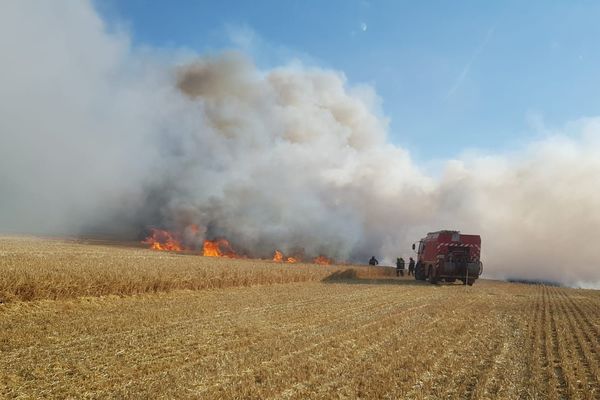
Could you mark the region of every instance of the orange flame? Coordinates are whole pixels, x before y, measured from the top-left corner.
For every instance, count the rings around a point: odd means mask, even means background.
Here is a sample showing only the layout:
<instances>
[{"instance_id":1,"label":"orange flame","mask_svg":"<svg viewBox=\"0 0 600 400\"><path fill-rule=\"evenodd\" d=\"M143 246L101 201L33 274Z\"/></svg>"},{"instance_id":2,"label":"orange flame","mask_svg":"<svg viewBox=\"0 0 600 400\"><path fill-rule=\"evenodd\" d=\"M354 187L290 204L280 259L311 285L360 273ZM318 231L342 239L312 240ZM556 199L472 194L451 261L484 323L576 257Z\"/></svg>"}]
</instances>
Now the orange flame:
<instances>
[{"instance_id":1,"label":"orange flame","mask_svg":"<svg viewBox=\"0 0 600 400\"><path fill-rule=\"evenodd\" d=\"M168 231L155 228L151 228L151 233L142 243L150 245L150 249L162 251L182 251L187 249L182 243L179 235ZM223 238L219 238L214 240L204 240L202 252L202 256L213 257L246 258L237 254L233 249L229 241ZM276 262L297 263L301 261L301 258L286 256L279 250L275 250L272 260ZM323 256L318 256L312 261L317 264L326 265L334 264L333 260ZM186 233L198 234L199 230L198 226L194 225L189 225L186 229Z\"/></svg>"},{"instance_id":2,"label":"orange flame","mask_svg":"<svg viewBox=\"0 0 600 400\"><path fill-rule=\"evenodd\" d=\"M284 259L283 253L276 249L272 260L276 262L283 262L283 257Z\"/></svg>"},{"instance_id":3,"label":"orange flame","mask_svg":"<svg viewBox=\"0 0 600 400\"><path fill-rule=\"evenodd\" d=\"M213 241L205 240L203 244L203 255L209 257L220 257L223 255L222 254L219 247L217 242Z\"/></svg>"},{"instance_id":4,"label":"orange flame","mask_svg":"<svg viewBox=\"0 0 600 400\"><path fill-rule=\"evenodd\" d=\"M214 240L205 240L203 244L203 255L209 257L220 257L239 258L239 257L232 248L229 242L225 239L216 239Z\"/></svg>"},{"instance_id":5,"label":"orange flame","mask_svg":"<svg viewBox=\"0 0 600 400\"><path fill-rule=\"evenodd\" d=\"M151 249L163 251L182 251L183 247L178 239L175 235L168 231L154 228L151 228L151 234L141 243L149 244Z\"/></svg>"},{"instance_id":6,"label":"orange flame","mask_svg":"<svg viewBox=\"0 0 600 400\"><path fill-rule=\"evenodd\" d=\"M329 265L333 263L334 262L330 259L324 256L321 255L317 257L312 261L316 264L325 265Z\"/></svg>"},{"instance_id":7,"label":"orange flame","mask_svg":"<svg viewBox=\"0 0 600 400\"><path fill-rule=\"evenodd\" d=\"M296 263L298 262L298 259L290 256L291 257L285 257L283 253L276 249L272 260L276 262Z\"/></svg>"}]
</instances>

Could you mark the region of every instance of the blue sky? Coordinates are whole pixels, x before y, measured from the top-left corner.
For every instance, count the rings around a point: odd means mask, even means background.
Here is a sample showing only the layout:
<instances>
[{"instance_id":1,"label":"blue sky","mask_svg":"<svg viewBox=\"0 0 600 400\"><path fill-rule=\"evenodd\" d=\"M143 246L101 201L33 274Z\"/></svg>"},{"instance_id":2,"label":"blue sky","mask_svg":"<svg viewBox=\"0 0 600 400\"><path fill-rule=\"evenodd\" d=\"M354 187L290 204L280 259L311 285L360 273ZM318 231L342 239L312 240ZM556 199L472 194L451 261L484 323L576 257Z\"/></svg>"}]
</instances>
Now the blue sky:
<instances>
[{"instance_id":1,"label":"blue sky","mask_svg":"<svg viewBox=\"0 0 600 400\"><path fill-rule=\"evenodd\" d=\"M351 84L366 83L372 85L383 100L384 113L391 119L390 141L409 149L417 160L445 159L458 156L465 150L475 148L488 152L508 151L543 135L543 127L553 129L578 118L600 114L600 23L600 2L590 1L467 1L461 2L439 1L422 2L396 1L319 1L313 0L189 1L109 0L95 4L108 23L126 25L135 45L169 48L187 48L203 54L239 47L246 47L260 67L270 67L298 58L309 64L343 71Z\"/></svg>"}]
</instances>

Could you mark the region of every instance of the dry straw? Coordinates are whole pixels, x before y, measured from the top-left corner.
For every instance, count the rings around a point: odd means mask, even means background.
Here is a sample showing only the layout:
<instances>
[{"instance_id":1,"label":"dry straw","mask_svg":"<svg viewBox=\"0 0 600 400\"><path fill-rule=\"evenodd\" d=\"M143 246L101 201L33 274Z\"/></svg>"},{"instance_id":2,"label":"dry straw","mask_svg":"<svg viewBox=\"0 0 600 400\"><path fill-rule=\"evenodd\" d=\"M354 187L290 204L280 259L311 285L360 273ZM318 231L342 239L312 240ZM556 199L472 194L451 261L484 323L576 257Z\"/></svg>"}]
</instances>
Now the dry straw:
<instances>
[{"instance_id":1,"label":"dry straw","mask_svg":"<svg viewBox=\"0 0 600 400\"><path fill-rule=\"evenodd\" d=\"M195 290L322 280L340 270L354 269L356 275L369 278L391 276L392 269L386 268L335 266L323 266L311 264L285 264L259 260L240 260L224 258L207 258L196 255L160 252L144 249L128 248L26 238L1 238L0 243L0 302L25 301L45 299L62 299L86 296L129 295L152 292L166 292L180 289Z\"/></svg>"}]
</instances>

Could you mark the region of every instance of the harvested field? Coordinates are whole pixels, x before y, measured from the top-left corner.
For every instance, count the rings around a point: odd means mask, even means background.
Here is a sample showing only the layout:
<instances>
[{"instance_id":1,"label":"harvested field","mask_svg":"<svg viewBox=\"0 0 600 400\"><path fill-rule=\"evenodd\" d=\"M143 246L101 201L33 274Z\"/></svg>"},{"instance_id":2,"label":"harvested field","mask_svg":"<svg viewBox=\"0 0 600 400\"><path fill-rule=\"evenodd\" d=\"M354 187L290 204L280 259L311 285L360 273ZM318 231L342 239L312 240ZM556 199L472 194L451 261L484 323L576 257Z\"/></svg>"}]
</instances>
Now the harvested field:
<instances>
[{"instance_id":1,"label":"harvested field","mask_svg":"<svg viewBox=\"0 0 600 400\"><path fill-rule=\"evenodd\" d=\"M294 398L356 398L593 399L600 398L600 292L479 280L472 288L458 285L432 285L370 273L368 279L354 270L315 266L285 266L307 272L312 278L298 282L244 286L227 285L199 290L175 290L126 296L59 296L53 301L47 296L31 302L15 298L0 307L0 398ZM133 271L140 274L153 265L140 256L148 252L159 270L176 258L172 268L187 268L182 265L203 257L162 255L142 250L98 248L106 256L115 251L115 261L130 254ZM54 248L54 256L65 260L71 255L72 268L94 268L77 254L91 251L88 246L41 241L37 244ZM250 275L255 267L260 274L278 265L256 261L236 261L235 267ZM19 269L19 263L10 261L19 253L1 244L15 241L0 241L3 268ZM228 260L210 260L201 268L219 270L230 267ZM43 272L59 283L68 273ZM33 253L36 241L22 239ZM35 265L23 265L33 277Z\"/></svg>"}]
</instances>

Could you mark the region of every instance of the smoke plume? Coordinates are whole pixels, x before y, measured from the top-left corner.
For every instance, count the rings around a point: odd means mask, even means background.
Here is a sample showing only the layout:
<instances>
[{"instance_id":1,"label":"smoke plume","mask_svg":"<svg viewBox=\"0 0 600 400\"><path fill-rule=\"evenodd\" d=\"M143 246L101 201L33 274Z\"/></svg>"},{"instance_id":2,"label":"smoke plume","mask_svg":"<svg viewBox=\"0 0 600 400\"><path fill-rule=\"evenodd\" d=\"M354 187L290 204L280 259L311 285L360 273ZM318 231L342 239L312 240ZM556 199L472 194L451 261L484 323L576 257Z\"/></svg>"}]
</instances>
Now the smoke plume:
<instances>
[{"instance_id":1,"label":"smoke plume","mask_svg":"<svg viewBox=\"0 0 600 400\"><path fill-rule=\"evenodd\" d=\"M350 85L341 72L293 64L267 70L259 69L247 55L236 52L194 57L173 53L167 61L164 52L132 47L126 34L110 31L89 3L4 2L0 3L0 49L4 57L0 79L0 231L7 232L58 233L100 232L132 240L152 225L181 232L189 243L200 243L204 238L227 237L236 249L257 256L271 256L274 249L364 263L372 254L389 261L400 255L410 256L410 245L431 230L452 229L481 234L483 258L487 277L554 280L571 285L599 286L600 280L599 257L591 243L600 225L600 119L579 120L513 154L471 155L447 162L441 178L428 176L405 150L388 142L388 124L377 95L368 85ZM192 223L201 229L189 231Z\"/></svg>"}]
</instances>

